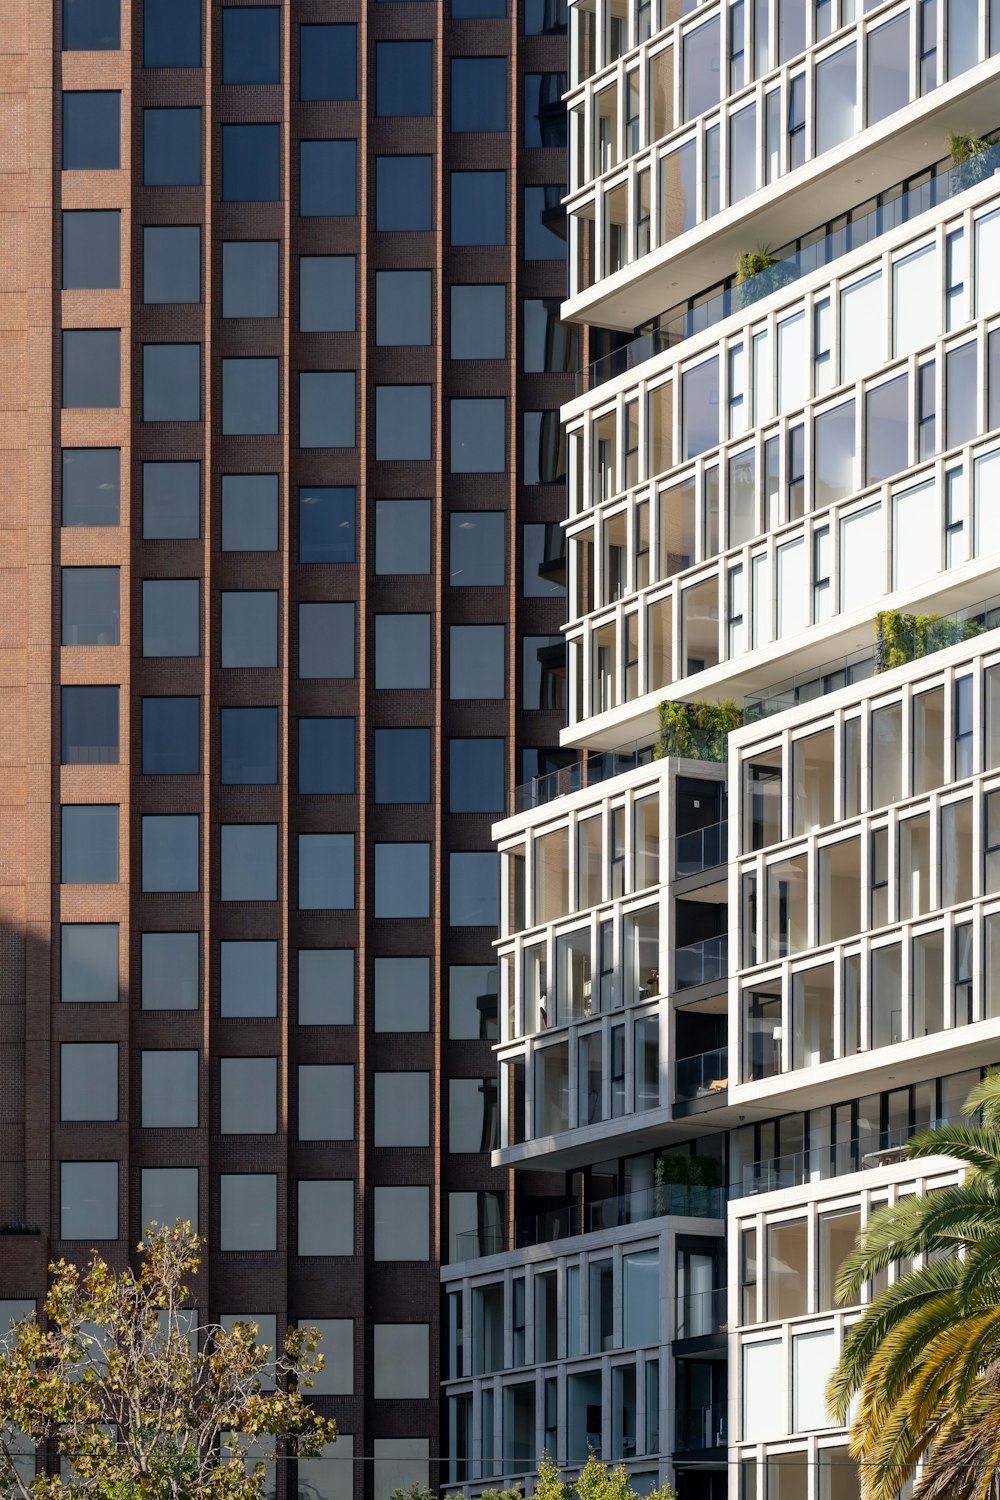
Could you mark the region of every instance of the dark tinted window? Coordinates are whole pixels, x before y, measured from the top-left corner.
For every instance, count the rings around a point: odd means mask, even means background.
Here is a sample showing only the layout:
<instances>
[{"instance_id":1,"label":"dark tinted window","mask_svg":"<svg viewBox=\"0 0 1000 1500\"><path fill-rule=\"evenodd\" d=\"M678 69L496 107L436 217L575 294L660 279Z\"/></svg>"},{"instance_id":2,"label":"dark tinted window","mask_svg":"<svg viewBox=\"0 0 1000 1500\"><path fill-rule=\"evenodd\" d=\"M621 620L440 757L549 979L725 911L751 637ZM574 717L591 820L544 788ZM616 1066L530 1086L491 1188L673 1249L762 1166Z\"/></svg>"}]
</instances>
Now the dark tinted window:
<instances>
[{"instance_id":1,"label":"dark tinted window","mask_svg":"<svg viewBox=\"0 0 1000 1500\"><path fill-rule=\"evenodd\" d=\"M120 48L120 0L63 0L62 9L63 41L63 50L116 50Z\"/></svg>"},{"instance_id":2,"label":"dark tinted window","mask_svg":"<svg viewBox=\"0 0 1000 1500\"><path fill-rule=\"evenodd\" d=\"M504 740L497 738L454 738L449 741L449 810L454 813L491 813L504 811Z\"/></svg>"},{"instance_id":3,"label":"dark tinted window","mask_svg":"<svg viewBox=\"0 0 1000 1500\"><path fill-rule=\"evenodd\" d=\"M377 460L429 460L431 456L431 386L415 385L376 386L376 441L375 456Z\"/></svg>"},{"instance_id":4,"label":"dark tinted window","mask_svg":"<svg viewBox=\"0 0 1000 1500\"><path fill-rule=\"evenodd\" d=\"M304 563L347 563L355 561L355 516L356 500L354 487L310 486L299 489L299 562Z\"/></svg>"},{"instance_id":5,"label":"dark tinted window","mask_svg":"<svg viewBox=\"0 0 1000 1500\"><path fill-rule=\"evenodd\" d=\"M356 75L357 29L354 24L304 24L299 27L300 47L300 100L354 100L357 92Z\"/></svg>"},{"instance_id":6,"label":"dark tinted window","mask_svg":"<svg viewBox=\"0 0 1000 1500\"><path fill-rule=\"evenodd\" d=\"M63 449L62 454L62 526L118 526L120 517L120 450L111 448Z\"/></svg>"},{"instance_id":7,"label":"dark tinted window","mask_svg":"<svg viewBox=\"0 0 1000 1500\"><path fill-rule=\"evenodd\" d=\"M354 331L356 326L356 260L354 256L300 256L299 263L299 330L305 332Z\"/></svg>"},{"instance_id":8,"label":"dark tinted window","mask_svg":"<svg viewBox=\"0 0 1000 1500\"><path fill-rule=\"evenodd\" d=\"M200 417L200 363L201 347L197 344L152 344L143 346L143 421L198 421Z\"/></svg>"},{"instance_id":9,"label":"dark tinted window","mask_svg":"<svg viewBox=\"0 0 1000 1500\"><path fill-rule=\"evenodd\" d=\"M453 926L495 926L499 918L499 875L498 856L495 851L479 852L450 852L449 859L449 923Z\"/></svg>"},{"instance_id":10,"label":"dark tinted window","mask_svg":"<svg viewBox=\"0 0 1000 1500\"><path fill-rule=\"evenodd\" d=\"M223 201L277 201L279 196L280 172L279 164L280 128L277 124L228 124L222 126L223 148Z\"/></svg>"},{"instance_id":11,"label":"dark tinted window","mask_svg":"<svg viewBox=\"0 0 1000 1500\"><path fill-rule=\"evenodd\" d=\"M432 158L428 156L380 156L376 162L376 227L380 230L430 230L433 226L433 191Z\"/></svg>"},{"instance_id":12,"label":"dark tinted window","mask_svg":"<svg viewBox=\"0 0 1000 1500\"><path fill-rule=\"evenodd\" d=\"M506 287L502 285L453 285L451 289L450 328L450 358L455 359L502 358L506 355Z\"/></svg>"},{"instance_id":13,"label":"dark tinted window","mask_svg":"<svg viewBox=\"0 0 1000 1500\"><path fill-rule=\"evenodd\" d=\"M196 461L157 461L144 463L142 478L143 539L199 538L200 534L200 464Z\"/></svg>"},{"instance_id":14,"label":"dark tinted window","mask_svg":"<svg viewBox=\"0 0 1000 1500\"><path fill-rule=\"evenodd\" d=\"M375 504L375 574L428 574L431 570L431 508L429 500L415 499L411 500L378 500Z\"/></svg>"},{"instance_id":15,"label":"dark tinted window","mask_svg":"<svg viewBox=\"0 0 1000 1500\"><path fill-rule=\"evenodd\" d=\"M431 645L430 616L426 614L376 614L375 623L375 688L425 688L431 686Z\"/></svg>"},{"instance_id":16,"label":"dark tinted window","mask_svg":"<svg viewBox=\"0 0 1000 1500\"><path fill-rule=\"evenodd\" d=\"M528 523L523 526L522 533L523 586L522 591L524 597L565 597L566 573L565 533L559 523Z\"/></svg>"},{"instance_id":17,"label":"dark tinted window","mask_svg":"<svg viewBox=\"0 0 1000 1500\"><path fill-rule=\"evenodd\" d=\"M355 371L301 371L299 379L299 447L353 447L355 442Z\"/></svg>"},{"instance_id":18,"label":"dark tinted window","mask_svg":"<svg viewBox=\"0 0 1000 1500\"><path fill-rule=\"evenodd\" d=\"M222 360L222 433L232 435L277 434L279 421L278 358L231 358Z\"/></svg>"},{"instance_id":19,"label":"dark tinted window","mask_svg":"<svg viewBox=\"0 0 1000 1500\"><path fill-rule=\"evenodd\" d=\"M67 408L114 408L120 406L120 331L116 329L84 330L64 330L62 337L62 407Z\"/></svg>"},{"instance_id":20,"label":"dark tinted window","mask_svg":"<svg viewBox=\"0 0 1000 1500\"><path fill-rule=\"evenodd\" d=\"M300 182L299 211L301 216L350 216L356 213L356 140L302 140L300 144Z\"/></svg>"},{"instance_id":21,"label":"dark tinted window","mask_svg":"<svg viewBox=\"0 0 1000 1500\"><path fill-rule=\"evenodd\" d=\"M150 186L196 185L201 184L201 110L197 108L151 108L143 110L143 183Z\"/></svg>"},{"instance_id":22,"label":"dark tinted window","mask_svg":"<svg viewBox=\"0 0 1000 1500\"><path fill-rule=\"evenodd\" d=\"M454 586L501 586L506 580L505 557L505 513L497 511L452 512L450 519L450 559L449 582Z\"/></svg>"},{"instance_id":23,"label":"dark tinted window","mask_svg":"<svg viewBox=\"0 0 1000 1500\"><path fill-rule=\"evenodd\" d=\"M544 411L529 411L524 413L523 484L530 485L544 483L559 482L565 478L566 466L564 433L560 422L558 410Z\"/></svg>"},{"instance_id":24,"label":"dark tinted window","mask_svg":"<svg viewBox=\"0 0 1000 1500\"><path fill-rule=\"evenodd\" d=\"M355 792L355 721L350 718L316 718L298 719L298 790L300 794L349 794Z\"/></svg>"},{"instance_id":25,"label":"dark tinted window","mask_svg":"<svg viewBox=\"0 0 1000 1500\"><path fill-rule=\"evenodd\" d=\"M115 686L76 686L61 688L61 764L117 764L119 760L119 688Z\"/></svg>"},{"instance_id":26,"label":"dark tinted window","mask_svg":"<svg viewBox=\"0 0 1000 1500\"><path fill-rule=\"evenodd\" d=\"M62 129L62 166L64 170L118 169L120 165L120 93L107 91L63 92Z\"/></svg>"},{"instance_id":27,"label":"dark tinted window","mask_svg":"<svg viewBox=\"0 0 1000 1500\"><path fill-rule=\"evenodd\" d=\"M399 728L395 729L376 729L375 734L375 800L380 803L427 803L430 799L430 730L426 728Z\"/></svg>"},{"instance_id":28,"label":"dark tinted window","mask_svg":"<svg viewBox=\"0 0 1000 1500\"><path fill-rule=\"evenodd\" d=\"M145 303L181 304L196 304L201 302L201 229L196 226L146 226L143 231L143 299Z\"/></svg>"},{"instance_id":29,"label":"dark tinted window","mask_svg":"<svg viewBox=\"0 0 1000 1500\"><path fill-rule=\"evenodd\" d=\"M79 211L64 211L62 217L62 285L64 289L106 289L120 287L120 212L110 210L83 210Z\"/></svg>"},{"instance_id":30,"label":"dark tinted window","mask_svg":"<svg viewBox=\"0 0 1000 1500\"><path fill-rule=\"evenodd\" d=\"M524 636L522 643L522 707L527 710L562 709L565 705L566 676L565 672L566 652L565 637L558 636Z\"/></svg>"},{"instance_id":31,"label":"dark tinted window","mask_svg":"<svg viewBox=\"0 0 1000 1500\"><path fill-rule=\"evenodd\" d=\"M200 584L199 579L167 578L163 579L144 579L142 583L142 647L144 657L198 656L200 643Z\"/></svg>"},{"instance_id":32,"label":"dark tinted window","mask_svg":"<svg viewBox=\"0 0 1000 1500\"><path fill-rule=\"evenodd\" d=\"M476 57L472 58L453 58L451 62L451 130L459 132L483 131L488 132L504 131L507 127L507 70L506 59L502 57Z\"/></svg>"},{"instance_id":33,"label":"dark tinted window","mask_svg":"<svg viewBox=\"0 0 1000 1500\"><path fill-rule=\"evenodd\" d=\"M452 245L502 245L507 243L506 176L505 171L460 171L451 173L451 204L450 235Z\"/></svg>"},{"instance_id":34,"label":"dark tinted window","mask_svg":"<svg viewBox=\"0 0 1000 1500\"><path fill-rule=\"evenodd\" d=\"M432 273L428 270L409 270L405 271L376 271L376 344L384 346L423 346L431 344L432 326Z\"/></svg>"},{"instance_id":35,"label":"dark tinted window","mask_svg":"<svg viewBox=\"0 0 1000 1500\"><path fill-rule=\"evenodd\" d=\"M567 30L567 0L524 0L524 31L526 35L565 34Z\"/></svg>"},{"instance_id":36,"label":"dark tinted window","mask_svg":"<svg viewBox=\"0 0 1000 1500\"><path fill-rule=\"evenodd\" d=\"M556 373L576 371L579 360L578 330L576 326L560 323L558 298L545 299L526 299L523 305L523 368L526 373L552 372Z\"/></svg>"},{"instance_id":37,"label":"dark tinted window","mask_svg":"<svg viewBox=\"0 0 1000 1500\"><path fill-rule=\"evenodd\" d=\"M114 567L63 567L62 572L62 645L106 646L119 644L119 569Z\"/></svg>"},{"instance_id":38,"label":"dark tinted window","mask_svg":"<svg viewBox=\"0 0 1000 1500\"><path fill-rule=\"evenodd\" d=\"M223 591L221 598L221 664L224 668L271 667L278 665L278 596L276 591L260 590Z\"/></svg>"},{"instance_id":39,"label":"dark tinted window","mask_svg":"<svg viewBox=\"0 0 1000 1500\"><path fill-rule=\"evenodd\" d=\"M145 67L199 67L201 63L201 0L144 0L142 8L143 40L143 62Z\"/></svg>"},{"instance_id":40,"label":"dark tinted window","mask_svg":"<svg viewBox=\"0 0 1000 1500\"><path fill-rule=\"evenodd\" d=\"M119 951L119 929L117 924L97 923L71 923L61 925L60 962L60 999L62 1003L117 1003L119 996L118 967Z\"/></svg>"},{"instance_id":41,"label":"dark tinted window","mask_svg":"<svg viewBox=\"0 0 1000 1500\"><path fill-rule=\"evenodd\" d=\"M376 111L379 116L430 116L433 108L433 43L429 41L387 41L376 43Z\"/></svg>"},{"instance_id":42,"label":"dark tinted window","mask_svg":"<svg viewBox=\"0 0 1000 1500\"><path fill-rule=\"evenodd\" d=\"M452 700L498 698L504 697L504 667L505 627L501 625L458 625L449 628L449 692Z\"/></svg>"},{"instance_id":43,"label":"dark tinted window","mask_svg":"<svg viewBox=\"0 0 1000 1500\"><path fill-rule=\"evenodd\" d=\"M559 185L525 187L524 192L524 259L550 259L565 260L567 251L566 223L561 201L566 189Z\"/></svg>"},{"instance_id":44,"label":"dark tinted window","mask_svg":"<svg viewBox=\"0 0 1000 1500\"><path fill-rule=\"evenodd\" d=\"M146 775L196 775L200 768L199 699L194 696L143 697L142 704L142 773Z\"/></svg>"},{"instance_id":45,"label":"dark tinted window","mask_svg":"<svg viewBox=\"0 0 1000 1500\"><path fill-rule=\"evenodd\" d=\"M274 707L221 708L221 779L223 784L274 784L277 780L278 732L278 709Z\"/></svg>"},{"instance_id":46,"label":"dark tinted window","mask_svg":"<svg viewBox=\"0 0 1000 1500\"><path fill-rule=\"evenodd\" d=\"M566 86L566 74L560 73L528 73L524 79L524 130L522 142L526 147L566 148L567 143L566 111L562 99Z\"/></svg>"},{"instance_id":47,"label":"dark tinted window","mask_svg":"<svg viewBox=\"0 0 1000 1500\"><path fill-rule=\"evenodd\" d=\"M116 883L119 877L118 844L119 809L117 805L74 805L61 808L61 881L66 884L87 883Z\"/></svg>"},{"instance_id":48,"label":"dark tinted window","mask_svg":"<svg viewBox=\"0 0 1000 1500\"><path fill-rule=\"evenodd\" d=\"M507 14L507 0L452 0L451 11L453 19L470 19L505 18Z\"/></svg>"},{"instance_id":49,"label":"dark tinted window","mask_svg":"<svg viewBox=\"0 0 1000 1500\"><path fill-rule=\"evenodd\" d=\"M223 318L252 317L277 317L279 313L279 247L277 241L227 241L222 245L222 292Z\"/></svg>"},{"instance_id":50,"label":"dark tinted window","mask_svg":"<svg viewBox=\"0 0 1000 1500\"><path fill-rule=\"evenodd\" d=\"M227 84L242 83L277 83L280 79L280 10L276 7L230 7L222 9L222 81Z\"/></svg>"},{"instance_id":51,"label":"dark tinted window","mask_svg":"<svg viewBox=\"0 0 1000 1500\"><path fill-rule=\"evenodd\" d=\"M247 474L243 475L225 475L222 479L222 551L277 551L279 535L279 487L277 474Z\"/></svg>"},{"instance_id":52,"label":"dark tinted window","mask_svg":"<svg viewBox=\"0 0 1000 1500\"><path fill-rule=\"evenodd\" d=\"M351 602L319 601L299 603L298 616L298 675L300 679L321 678L352 678L355 670L355 605Z\"/></svg>"},{"instance_id":53,"label":"dark tinted window","mask_svg":"<svg viewBox=\"0 0 1000 1500\"><path fill-rule=\"evenodd\" d=\"M450 403L450 445L451 473L504 472L506 464L505 427L506 401L502 398L454 398Z\"/></svg>"}]
</instances>

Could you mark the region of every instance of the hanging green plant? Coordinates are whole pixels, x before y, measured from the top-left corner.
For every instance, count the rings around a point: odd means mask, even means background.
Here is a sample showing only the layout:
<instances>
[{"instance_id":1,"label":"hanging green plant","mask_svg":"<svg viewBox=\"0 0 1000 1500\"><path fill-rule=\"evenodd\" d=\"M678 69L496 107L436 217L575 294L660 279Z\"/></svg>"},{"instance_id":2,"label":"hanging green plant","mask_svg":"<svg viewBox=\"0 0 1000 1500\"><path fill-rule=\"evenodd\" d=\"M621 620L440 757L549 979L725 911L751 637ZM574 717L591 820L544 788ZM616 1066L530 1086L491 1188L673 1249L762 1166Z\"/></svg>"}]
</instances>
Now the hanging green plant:
<instances>
[{"instance_id":1,"label":"hanging green plant","mask_svg":"<svg viewBox=\"0 0 1000 1500\"><path fill-rule=\"evenodd\" d=\"M722 761L726 760L728 734L744 722L743 710L731 699L720 703L669 701L660 704L658 709L659 731L654 757L658 759L670 756L699 760Z\"/></svg>"},{"instance_id":2,"label":"hanging green plant","mask_svg":"<svg viewBox=\"0 0 1000 1500\"><path fill-rule=\"evenodd\" d=\"M953 166L951 172L953 188L959 191L983 180L992 173L994 165L992 149L995 143L988 138L976 136L970 133L949 132L949 149Z\"/></svg>"},{"instance_id":3,"label":"hanging green plant","mask_svg":"<svg viewBox=\"0 0 1000 1500\"><path fill-rule=\"evenodd\" d=\"M923 615L907 614L896 611L882 611L875 615L875 673L882 673L979 635L984 628L977 619L962 620L938 614Z\"/></svg>"},{"instance_id":4,"label":"hanging green plant","mask_svg":"<svg viewBox=\"0 0 1000 1500\"><path fill-rule=\"evenodd\" d=\"M740 254L737 261L736 280L736 285L741 285L755 277L760 275L774 267L778 264L777 259L769 249L761 247L754 251L747 251Z\"/></svg>"}]
</instances>

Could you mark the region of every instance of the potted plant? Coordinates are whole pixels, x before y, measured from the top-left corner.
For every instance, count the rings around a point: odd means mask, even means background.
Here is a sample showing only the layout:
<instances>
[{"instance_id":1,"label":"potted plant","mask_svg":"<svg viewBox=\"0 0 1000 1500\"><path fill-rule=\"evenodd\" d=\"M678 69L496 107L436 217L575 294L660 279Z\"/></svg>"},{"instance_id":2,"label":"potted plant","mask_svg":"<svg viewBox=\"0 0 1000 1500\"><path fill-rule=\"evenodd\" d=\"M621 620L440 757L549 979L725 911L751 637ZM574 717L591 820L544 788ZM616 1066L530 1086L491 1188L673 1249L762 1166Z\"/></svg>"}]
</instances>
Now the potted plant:
<instances>
[{"instance_id":1,"label":"potted plant","mask_svg":"<svg viewBox=\"0 0 1000 1500\"><path fill-rule=\"evenodd\" d=\"M952 162L951 177L953 191L961 191L985 179L992 172L994 165L992 154L993 140L968 133L949 132L949 149Z\"/></svg>"}]
</instances>

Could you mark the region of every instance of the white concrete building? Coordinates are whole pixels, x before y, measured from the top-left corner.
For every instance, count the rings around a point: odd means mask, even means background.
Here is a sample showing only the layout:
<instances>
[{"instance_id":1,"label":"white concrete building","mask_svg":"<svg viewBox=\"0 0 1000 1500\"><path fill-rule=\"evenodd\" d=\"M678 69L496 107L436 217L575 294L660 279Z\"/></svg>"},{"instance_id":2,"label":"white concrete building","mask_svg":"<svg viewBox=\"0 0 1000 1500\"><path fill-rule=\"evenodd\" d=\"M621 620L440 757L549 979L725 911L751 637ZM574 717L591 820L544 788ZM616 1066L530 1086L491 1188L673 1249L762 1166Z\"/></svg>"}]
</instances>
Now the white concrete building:
<instances>
[{"instance_id":1,"label":"white concrete building","mask_svg":"<svg viewBox=\"0 0 1000 1500\"><path fill-rule=\"evenodd\" d=\"M850 0L729 0L729 4L593 0L570 5L570 293L563 316L628 335L581 379L580 395L563 410L569 467L568 724L562 741L579 762L515 791L510 814L494 830L501 853L499 1162L519 1169L506 1223L481 1224L442 1275L450 1332L445 1384L452 1483L472 1491L529 1474L543 1449L572 1470L591 1452L627 1464L641 1490L670 1478L682 1500L853 1500L859 1489L844 1435L825 1413L824 1386L855 1310L835 1304L835 1271L873 1205L956 1179L952 1163L903 1163L899 1147L927 1123L958 1118L970 1086L1000 1058L1000 174L1000 150L979 145L1000 122L1000 6L992 0L857 4ZM688 733L673 704L733 703L744 719L731 733Z\"/></svg>"}]
</instances>

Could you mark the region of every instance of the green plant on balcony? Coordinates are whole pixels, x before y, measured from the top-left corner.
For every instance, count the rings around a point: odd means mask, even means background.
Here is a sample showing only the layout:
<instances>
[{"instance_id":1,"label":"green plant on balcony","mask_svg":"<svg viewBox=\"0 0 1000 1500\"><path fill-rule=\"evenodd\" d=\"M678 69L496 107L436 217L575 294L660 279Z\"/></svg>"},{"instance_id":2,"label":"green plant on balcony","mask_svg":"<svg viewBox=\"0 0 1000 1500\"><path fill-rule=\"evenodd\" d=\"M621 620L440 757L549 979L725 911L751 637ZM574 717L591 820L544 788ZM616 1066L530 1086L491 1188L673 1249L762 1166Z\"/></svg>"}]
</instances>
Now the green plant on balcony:
<instances>
[{"instance_id":1,"label":"green plant on balcony","mask_svg":"<svg viewBox=\"0 0 1000 1500\"><path fill-rule=\"evenodd\" d=\"M711 1196L716 1194L720 1186L718 1161L714 1157L690 1155L682 1152L662 1152L657 1157L654 1170L654 1183L655 1211L659 1215L675 1212L693 1212L702 1216L707 1212Z\"/></svg>"},{"instance_id":2,"label":"green plant on balcony","mask_svg":"<svg viewBox=\"0 0 1000 1500\"><path fill-rule=\"evenodd\" d=\"M954 644L973 638L982 632L983 625L976 619L963 620L937 614L923 615L907 614L897 611L880 611L875 618L875 673L881 673L929 655Z\"/></svg>"},{"instance_id":3,"label":"green plant on balcony","mask_svg":"<svg viewBox=\"0 0 1000 1500\"><path fill-rule=\"evenodd\" d=\"M755 277L764 273L778 264L778 260L767 247L759 247L754 251L744 251L738 257L736 275L736 285L741 285Z\"/></svg>"},{"instance_id":4,"label":"green plant on balcony","mask_svg":"<svg viewBox=\"0 0 1000 1500\"><path fill-rule=\"evenodd\" d=\"M720 703L672 701L663 702L658 707L659 732L654 754L655 760L671 756L696 760L721 761L726 760L728 733L744 724L743 710L731 699Z\"/></svg>"},{"instance_id":5,"label":"green plant on balcony","mask_svg":"<svg viewBox=\"0 0 1000 1500\"><path fill-rule=\"evenodd\" d=\"M955 188L963 189L984 180L992 172L991 148L995 143L988 138L982 138L969 133L949 132L949 148L952 164L952 177Z\"/></svg>"}]
</instances>

